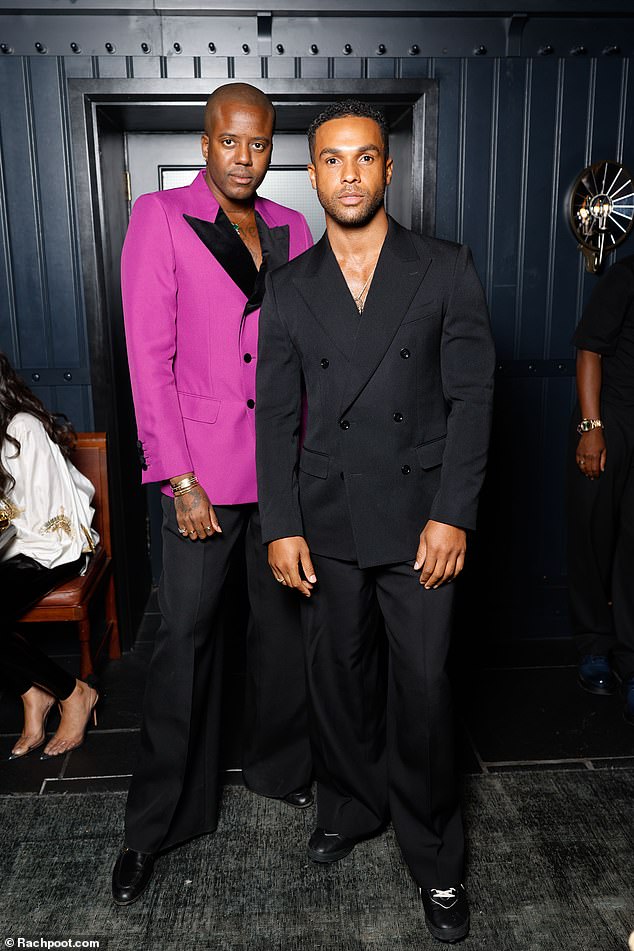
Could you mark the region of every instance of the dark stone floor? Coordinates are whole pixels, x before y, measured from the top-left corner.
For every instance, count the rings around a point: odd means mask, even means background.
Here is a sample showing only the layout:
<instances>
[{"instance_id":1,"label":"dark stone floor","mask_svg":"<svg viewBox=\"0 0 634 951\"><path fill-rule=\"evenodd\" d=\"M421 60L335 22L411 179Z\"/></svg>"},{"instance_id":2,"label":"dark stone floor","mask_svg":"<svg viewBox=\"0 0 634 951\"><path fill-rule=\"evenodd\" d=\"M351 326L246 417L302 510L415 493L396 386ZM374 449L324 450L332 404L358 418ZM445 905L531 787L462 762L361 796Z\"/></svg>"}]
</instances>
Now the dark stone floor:
<instances>
[{"instance_id":1,"label":"dark stone floor","mask_svg":"<svg viewBox=\"0 0 634 951\"><path fill-rule=\"evenodd\" d=\"M465 775L516 770L581 770L614 769L634 766L634 729L622 721L620 696L594 697L581 690L576 684L576 658L572 642L562 639L509 641L499 645L489 645L470 658L455 657L454 664L459 719L458 750L460 765ZM159 618L154 597L150 599L134 648L119 660L105 663L98 671L98 685L104 699L100 705L98 726L91 728L83 747L57 760L41 762L37 753L9 763L6 758L21 728L21 703L11 695L0 696L0 794L27 793L44 795L69 792L126 791L136 755L145 672ZM241 658L239 651L230 659L225 691L228 698L224 719L226 783L240 783ZM62 626L39 636L44 647L72 672L78 671L78 658L71 628ZM50 717L48 728L52 731L56 728L56 712Z\"/></svg>"}]
</instances>

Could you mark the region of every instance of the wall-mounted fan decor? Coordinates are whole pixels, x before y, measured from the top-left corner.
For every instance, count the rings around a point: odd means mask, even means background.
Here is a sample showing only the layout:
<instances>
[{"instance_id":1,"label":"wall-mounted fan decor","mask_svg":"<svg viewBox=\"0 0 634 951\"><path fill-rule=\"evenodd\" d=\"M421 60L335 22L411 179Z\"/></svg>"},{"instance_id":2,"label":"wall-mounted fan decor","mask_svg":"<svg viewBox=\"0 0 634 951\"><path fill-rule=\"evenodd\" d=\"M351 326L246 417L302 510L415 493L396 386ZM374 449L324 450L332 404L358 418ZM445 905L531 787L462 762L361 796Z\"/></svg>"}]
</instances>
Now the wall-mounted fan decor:
<instances>
[{"instance_id":1,"label":"wall-mounted fan decor","mask_svg":"<svg viewBox=\"0 0 634 951\"><path fill-rule=\"evenodd\" d=\"M573 185L570 195L569 213L572 230L579 242L579 248L584 255L587 270L595 274L600 270L604 257L626 239L634 224L634 183L631 175L624 165L616 161L604 160L588 165L580 174Z\"/></svg>"}]
</instances>

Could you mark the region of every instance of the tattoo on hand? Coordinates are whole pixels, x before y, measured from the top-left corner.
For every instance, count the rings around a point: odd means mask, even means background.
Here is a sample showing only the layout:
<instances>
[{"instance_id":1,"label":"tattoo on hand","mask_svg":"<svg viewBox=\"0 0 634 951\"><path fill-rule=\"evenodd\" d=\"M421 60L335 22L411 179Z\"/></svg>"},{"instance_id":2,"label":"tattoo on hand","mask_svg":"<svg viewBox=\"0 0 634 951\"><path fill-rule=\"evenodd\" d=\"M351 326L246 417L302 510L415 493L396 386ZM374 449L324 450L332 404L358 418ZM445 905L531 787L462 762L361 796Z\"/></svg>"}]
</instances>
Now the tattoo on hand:
<instances>
[{"instance_id":1,"label":"tattoo on hand","mask_svg":"<svg viewBox=\"0 0 634 951\"><path fill-rule=\"evenodd\" d=\"M205 502L204 494L198 485L180 497L175 497L174 501L177 514L188 515Z\"/></svg>"}]
</instances>

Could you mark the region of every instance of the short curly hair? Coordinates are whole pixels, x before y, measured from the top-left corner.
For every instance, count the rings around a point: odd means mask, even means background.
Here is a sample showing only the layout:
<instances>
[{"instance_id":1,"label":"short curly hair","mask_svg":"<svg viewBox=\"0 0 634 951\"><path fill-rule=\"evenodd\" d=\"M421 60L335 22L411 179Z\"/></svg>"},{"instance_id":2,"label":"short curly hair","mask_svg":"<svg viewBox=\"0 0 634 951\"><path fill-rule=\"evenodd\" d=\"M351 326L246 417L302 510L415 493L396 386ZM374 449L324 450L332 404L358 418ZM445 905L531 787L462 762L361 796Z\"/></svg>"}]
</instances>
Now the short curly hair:
<instances>
[{"instance_id":1,"label":"short curly hair","mask_svg":"<svg viewBox=\"0 0 634 951\"><path fill-rule=\"evenodd\" d=\"M385 158L389 153L389 130L386 118L382 112L369 104L355 99L346 99L330 105L314 118L309 127L307 133L311 160L314 160L314 146L316 133L319 127L325 123L332 120L351 116L370 119L377 123L380 129L384 147Z\"/></svg>"}]
</instances>

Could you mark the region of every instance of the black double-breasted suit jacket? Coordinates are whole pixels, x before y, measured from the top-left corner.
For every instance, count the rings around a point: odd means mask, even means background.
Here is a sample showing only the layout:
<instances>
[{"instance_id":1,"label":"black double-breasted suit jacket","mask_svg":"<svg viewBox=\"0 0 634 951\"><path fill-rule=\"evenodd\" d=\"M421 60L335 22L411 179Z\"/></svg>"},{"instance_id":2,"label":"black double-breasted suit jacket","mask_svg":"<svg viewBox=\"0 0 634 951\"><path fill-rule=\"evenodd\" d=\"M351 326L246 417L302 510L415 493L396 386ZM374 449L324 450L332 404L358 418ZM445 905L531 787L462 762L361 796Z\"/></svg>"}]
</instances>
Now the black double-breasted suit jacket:
<instances>
[{"instance_id":1,"label":"black double-breasted suit jacket","mask_svg":"<svg viewBox=\"0 0 634 951\"><path fill-rule=\"evenodd\" d=\"M429 518L467 529L475 528L478 497L484 477L492 411L494 350L484 296L468 247L414 234L391 220L361 317L325 235L315 247L269 275L260 319L256 401L257 463L263 541L302 534L315 554L359 562L360 568L414 560L421 530Z\"/></svg>"}]
</instances>

